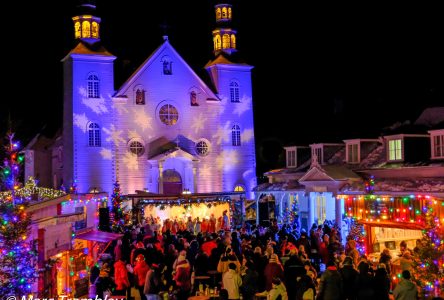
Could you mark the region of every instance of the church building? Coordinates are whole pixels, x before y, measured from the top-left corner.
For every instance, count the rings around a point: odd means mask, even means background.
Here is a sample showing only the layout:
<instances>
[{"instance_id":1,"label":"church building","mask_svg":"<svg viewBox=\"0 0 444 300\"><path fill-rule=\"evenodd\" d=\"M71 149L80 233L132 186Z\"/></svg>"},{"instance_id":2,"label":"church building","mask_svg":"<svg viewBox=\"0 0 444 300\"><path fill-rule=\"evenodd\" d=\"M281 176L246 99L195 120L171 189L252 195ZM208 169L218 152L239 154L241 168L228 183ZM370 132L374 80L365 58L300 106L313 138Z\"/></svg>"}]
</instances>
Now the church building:
<instances>
[{"instance_id":1,"label":"church building","mask_svg":"<svg viewBox=\"0 0 444 300\"><path fill-rule=\"evenodd\" d=\"M245 191L247 198L252 198L251 190L256 186L256 168L251 73L253 67L238 59L235 30L230 25L235 12L231 4L221 3L215 5L215 28L212 32L214 47L213 58L204 67L211 78L207 82L198 76L171 44L167 36L163 36L163 42L121 86L115 89L114 72L115 56L106 50L100 39L101 20L95 13L94 1L83 1L81 13L73 17L74 33L77 44L63 59L64 93L63 131L58 140L52 144L51 153L45 156L39 146L36 138L26 149L26 176L40 177L41 184L58 188L62 183L66 188L75 183L78 193L95 192L112 192L114 182L119 181L123 193L134 193L137 189L162 194L178 194L185 190L194 193Z\"/></svg>"}]
</instances>

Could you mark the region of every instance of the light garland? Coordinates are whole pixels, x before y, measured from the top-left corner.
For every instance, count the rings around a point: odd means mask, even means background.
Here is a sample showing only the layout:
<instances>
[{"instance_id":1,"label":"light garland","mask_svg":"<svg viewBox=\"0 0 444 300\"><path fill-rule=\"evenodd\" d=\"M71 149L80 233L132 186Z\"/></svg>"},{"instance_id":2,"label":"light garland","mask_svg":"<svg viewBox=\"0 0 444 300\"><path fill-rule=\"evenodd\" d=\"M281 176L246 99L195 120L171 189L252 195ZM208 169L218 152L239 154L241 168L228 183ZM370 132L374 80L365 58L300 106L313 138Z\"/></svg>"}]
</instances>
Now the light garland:
<instances>
[{"instance_id":1,"label":"light garland","mask_svg":"<svg viewBox=\"0 0 444 300\"><path fill-rule=\"evenodd\" d=\"M36 201L37 200L52 199L60 197L66 195L65 191L41 187L38 187L36 181L33 177L29 177L23 188L18 188L13 191L12 190L0 192L0 200L4 200L9 197L10 197L14 194L16 198L20 198L25 200L30 201L34 200L33 197L37 197Z\"/></svg>"}]
</instances>

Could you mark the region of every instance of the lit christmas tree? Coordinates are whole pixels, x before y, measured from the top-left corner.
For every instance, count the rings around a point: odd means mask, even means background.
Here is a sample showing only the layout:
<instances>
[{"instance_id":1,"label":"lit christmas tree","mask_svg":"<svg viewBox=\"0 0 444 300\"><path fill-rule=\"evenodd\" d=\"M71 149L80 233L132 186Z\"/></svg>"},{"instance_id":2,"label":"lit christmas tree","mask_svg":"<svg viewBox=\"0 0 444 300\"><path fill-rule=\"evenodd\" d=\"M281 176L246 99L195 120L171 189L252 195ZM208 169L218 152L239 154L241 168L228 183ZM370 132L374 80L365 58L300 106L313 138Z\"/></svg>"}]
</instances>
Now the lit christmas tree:
<instances>
[{"instance_id":1,"label":"lit christmas tree","mask_svg":"<svg viewBox=\"0 0 444 300\"><path fill-rule=\"evenodd\" d=\"M122 207L122 199L123 201L121 194L120 185L118 181L117 180L114 184L112 199L113 220L112 227L113 231L117 232L121 231L122 227L124 224L124 217Z\"/></svg>"},{"instance_id":2,"label":"lit christmas tree","mask_svg":"<svg viewBox=\"0 0 444 300\"><path fill-rule=\"evenodd\" d=\"M22 199L15 196L15 190L19 188L18 179L20 172L20 165L23 161L23 157L19 150L19 144L13 140L14 134L8 134L9 143L6 148L7 156L4 162L3 172L3 184L12 192L7 196L0 200L0 295L27 295L31 290L32 284L37 276L36 269L37 255L34 243L27 240L31 224L31 216L25 212L26 204Z\"/></svg>"},{"instance_id":3,"label":"lit christmas tree","mask_svg":"<svg viewBox=\"0 0 444 300\"><path fill-rule=\"evenodd\" d=\"M439 295L439 292L444 293L444 228L440 224L439 219L435 217L432 208L425 208L425 218L425 229L422 231L423 235L420 247L415 248L415 260L416 268L413 269L415 278L419 286L423 287L427 293Z\"/></svg>"}]
</instances>

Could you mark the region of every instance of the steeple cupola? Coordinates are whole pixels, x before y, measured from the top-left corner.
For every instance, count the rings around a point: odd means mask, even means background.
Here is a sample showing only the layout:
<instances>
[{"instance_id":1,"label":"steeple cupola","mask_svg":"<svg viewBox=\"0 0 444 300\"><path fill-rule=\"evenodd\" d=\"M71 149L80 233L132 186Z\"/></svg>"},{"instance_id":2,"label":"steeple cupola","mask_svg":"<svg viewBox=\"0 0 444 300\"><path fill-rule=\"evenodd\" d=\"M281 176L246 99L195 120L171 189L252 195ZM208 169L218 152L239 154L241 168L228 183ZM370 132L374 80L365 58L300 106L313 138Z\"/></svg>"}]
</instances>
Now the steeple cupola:
<instances>
[{"instance_id":1,"label":"steeple cupola","mask_svg":"<svg viewBox=\"0 0 444 300\"><path fill-rule=\"evenodd\" d=\"M95 0L80 0L80 4L78 7L78 14L72 18L74 23L74 34L76 39L92 44L100 41L100 26L101 18L94 16L96 9Z\"/></svg>"},{"instance_id":2,"label":"steeple cupola","mask_svg":"<svg viewBox=\"0 0 444 300\"><path fill-rule=\"evenodd\" d=\"M236 31L231 28L232 18L232 4L216 4L215 7L216 25L216 29L212 31L213 36L214 50L215 56L223 52L230 54L236 52Z\"/></svg>"}]
</instances>

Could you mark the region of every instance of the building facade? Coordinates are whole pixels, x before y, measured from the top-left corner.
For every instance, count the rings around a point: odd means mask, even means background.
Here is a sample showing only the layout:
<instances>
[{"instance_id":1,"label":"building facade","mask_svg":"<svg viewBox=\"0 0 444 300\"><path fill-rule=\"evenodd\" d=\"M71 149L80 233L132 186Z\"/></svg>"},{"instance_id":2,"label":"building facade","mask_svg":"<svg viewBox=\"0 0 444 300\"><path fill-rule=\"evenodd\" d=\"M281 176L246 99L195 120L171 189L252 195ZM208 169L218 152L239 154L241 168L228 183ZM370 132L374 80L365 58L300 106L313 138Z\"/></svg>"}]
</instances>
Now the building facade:
<instances>
[{"instance_id":1,"label":"building facade","mask_svg":"<svg viewBox=\"0 0 444 300\"><path fill-rule=\"evenodd\" d=\"M95 5L89 0L80 6L84 13L73 17L75 38L79 43L63 58L64 80L64 105L62 147L62 172L51 174L53 186L58 187L63 184L67 187L75 183L79 192L100 191L111 192L114 181L120 181L123 193L132 193L139 189L161 194L178 194L185 190L196 193L231 191L247 191L247 197L256 183L255 141L253 124L251 71L253 67L239 61L236 46L236 31L231 28L233 6L229 4L219 4L215 5L216 28L213 32L214 57L205 67L210 79L206 82L198 76L174 48L165 35L161 44L129 78L118 89L114 90L114 62L116 58L103 47L100 40L100 18L95 16ZM29 159L26 176L35 175L39 161ZM27 151L30 158L35 151L31 147Z\"/></svg>"}]
</instances>

